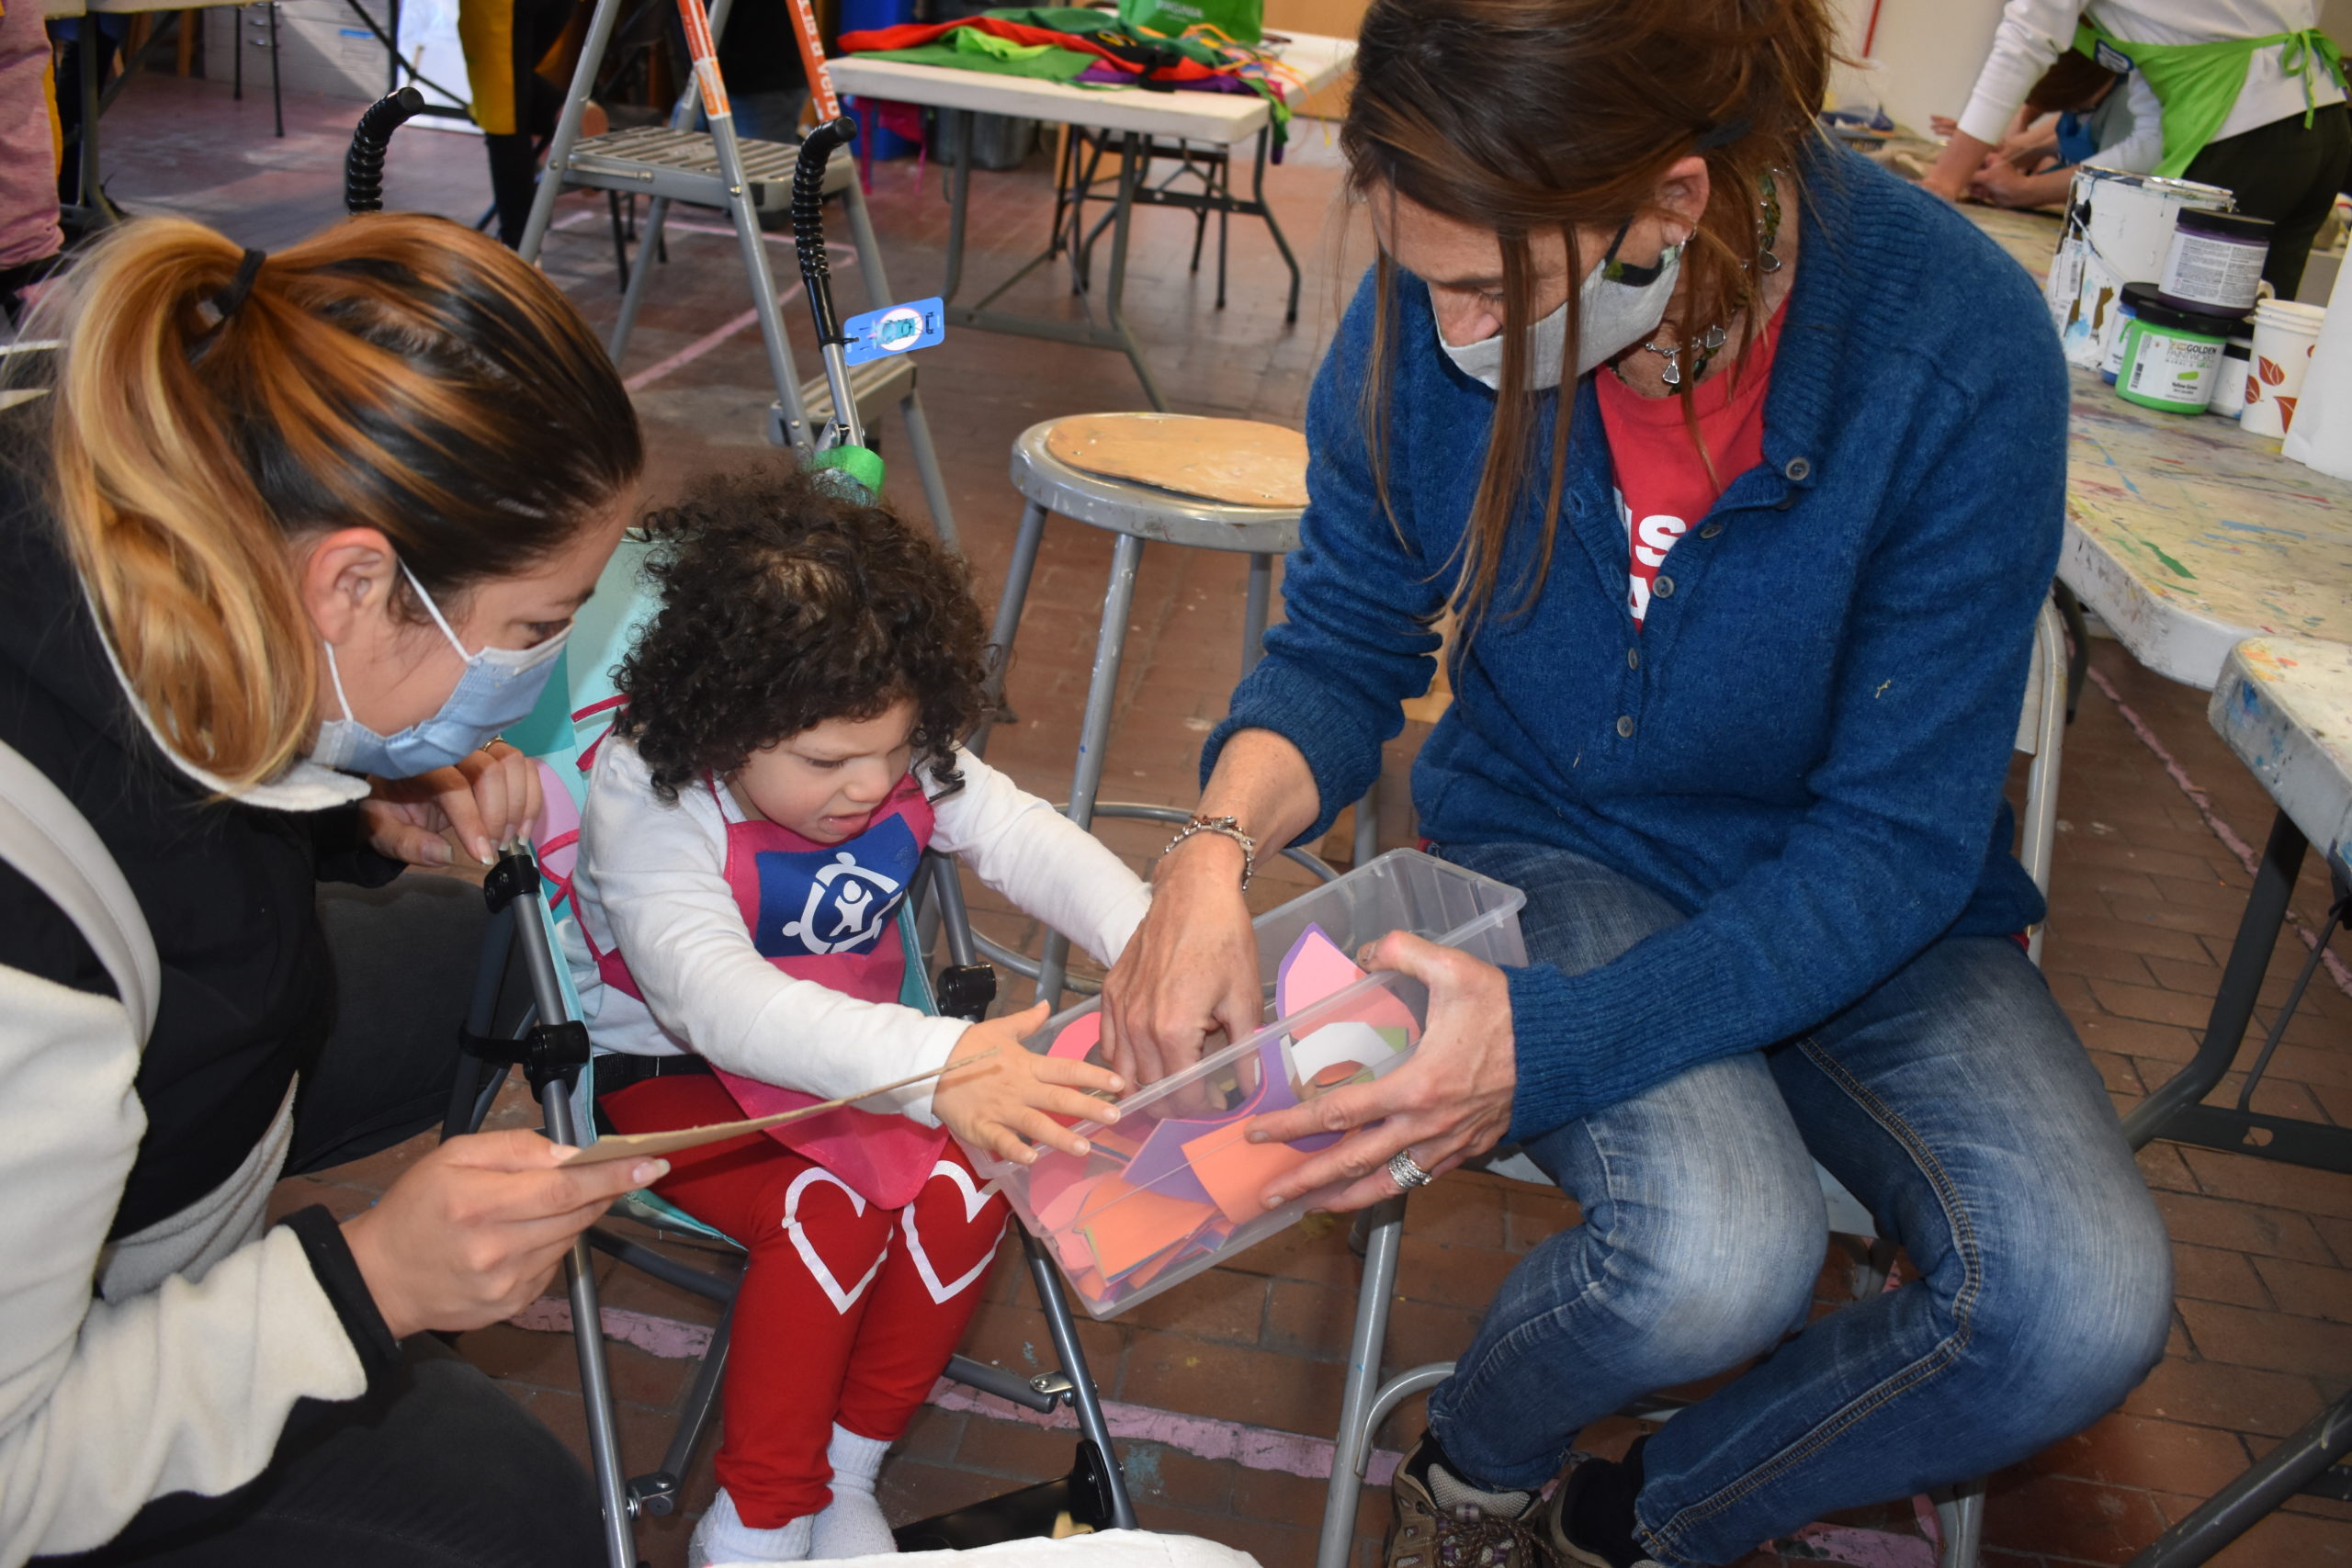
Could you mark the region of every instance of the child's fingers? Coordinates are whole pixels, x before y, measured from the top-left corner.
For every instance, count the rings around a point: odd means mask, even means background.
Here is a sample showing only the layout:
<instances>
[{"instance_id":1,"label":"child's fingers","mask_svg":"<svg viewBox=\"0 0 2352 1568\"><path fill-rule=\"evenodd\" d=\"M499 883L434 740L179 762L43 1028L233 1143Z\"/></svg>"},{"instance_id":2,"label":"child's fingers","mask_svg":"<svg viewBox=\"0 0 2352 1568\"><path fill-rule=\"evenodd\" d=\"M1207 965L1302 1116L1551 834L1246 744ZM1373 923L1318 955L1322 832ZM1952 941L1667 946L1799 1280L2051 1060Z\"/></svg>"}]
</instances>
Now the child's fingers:
<instances>
[{"instance_id":1,"label":"child's fingers","mask_svg":"<svg viewBox=\"0 0 2352 1568\"><path fill-rule=\"evenodd\" d=\"M1045 1112L1049 1117L1062 1117L1105 1123L1116 1121L1116 1108L1096 1098L1070 1089L1040 1085L1025 1100L1024 1108Z\"/></svg>"},{"instance_id":2,"label":"child's fingers","mask_svg":"<svg viewBox=\"0 0 2352 1568\"><path fill-rule=\"evenodd\" d=\"M1038 1110L1025 1108L1008 1117L1008 1122L1031 1143L1039 1144L1070 1156L1083 1157L1091 1152L1091 1145L1087 1140L1071 1129L1064 1126ZM1086 1115L1088 1111L1080 1111L1076 1114Z\"/></svg>"},{"instance_id":3,"label":"child's fingers","mask_svg":"<svg viewBox=\"0 0 2352 1568\"><path fill-rule=\"evenodd\" d=\"M1066 1058L1038 1057L1034 1064L1033 1072L1038 1083L1112 1094L1124 1093L1127 1086L1123 1077L1107 1068L1080 1060Z\"/></svg>"},{"instance_id":4,"label":"child's fingers","mask_svg":"<svg viewBox=\"0 0 2352 1568\"><path fill-rule=\"evenodd\" d=\"M999 1158L1024 1166L1034 1164L1038 1156L1035 1150L1011 1126L1001 1123L987 1135L986 1144Z\"/></svg>"}]
</instances>

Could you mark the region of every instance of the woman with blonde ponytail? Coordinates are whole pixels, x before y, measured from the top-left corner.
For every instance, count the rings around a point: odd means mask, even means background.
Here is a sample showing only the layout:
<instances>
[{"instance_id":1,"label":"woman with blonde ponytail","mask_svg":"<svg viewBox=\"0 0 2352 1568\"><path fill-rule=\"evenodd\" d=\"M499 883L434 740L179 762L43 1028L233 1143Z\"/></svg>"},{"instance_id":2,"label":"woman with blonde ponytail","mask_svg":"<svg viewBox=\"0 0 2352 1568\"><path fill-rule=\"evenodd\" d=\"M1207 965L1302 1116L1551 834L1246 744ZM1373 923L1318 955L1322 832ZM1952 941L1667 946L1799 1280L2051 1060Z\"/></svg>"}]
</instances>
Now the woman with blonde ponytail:
<instances>
[{"instance_id":1,"label":"woman with blonde ponytail","mask_svg":"<svg viewBox=\"0 0 2352 1568\"><path fill-rule=\"evenodd\" d=\"M269 255L183 220L135 221L94 248L41 306L64 345L43 395L0 417L0 767L15 808L77 812L152 939L154 987L127 981L81 900L14 840L0 844L0 1568L40 1558L94 1563L572 1566L599 1554L594 1489L558 1441L433 1337L502 1320L541 1292L571 1238L616 1194L664 1168L554 1169L560 1150L523 1132L448 1140L347 1219L315 1206L262 1224L275 1181L386 1148L433 1123L446 1102L481 900L454 878L393 879L403 866L488 858L538 815L537 774L496 733L529 713L633 506L642 444L625 390L587 327L554 287L492 242L435 219L370 215Z\"/></svg>"},{"instance_id":2,"label":"woman with blonde ponytail","mask_svg":"<svg viewBox=\"0 0 2352 1568\"><path fill-rule=\"evenodd\" d=\"M1308 412L1310 504L1285 579L1286 616L1209 742L1200 823L1159 865L1152 908L1104 987L1113 1066L1154 1077L1258 1022L1261 993L1241 883L1249 854L1315 839L1374 775L1452 622L1452 704L1413 771L1420 828L1445 858L1524 889L1527 964L1504 969L1399 933L1371 954L1430 987L1428 1034L1396 1071L1261 1122L1253 1137L1350 1131L1263 1195L1355 1209L1425 1184L1509 1139L1579 1202L1581 1222L1535 1247L1503 1283L1396 1478L1390 1565L1721 1565L1834 1510L1895 1499L2010 1465L2111 1410L2160 1358L2169 1324L2169 1245L2100 1081L2026 950L2044 900L2016 856L2004 787L2033 643L2063 530L2065 373L2031 280L1947 206L1827 142L1815 124L1831 62L1829 0L1372 0L1341 143L1380 250L1317 377ZM1864 1202L1917 1268L1901 1288L1806 1324L1827 1230L1816 1161ZM1745 1369L1616 1460L1569 1463L1581 1427L1650 1394Z\"/></svg>"}]
</instances>

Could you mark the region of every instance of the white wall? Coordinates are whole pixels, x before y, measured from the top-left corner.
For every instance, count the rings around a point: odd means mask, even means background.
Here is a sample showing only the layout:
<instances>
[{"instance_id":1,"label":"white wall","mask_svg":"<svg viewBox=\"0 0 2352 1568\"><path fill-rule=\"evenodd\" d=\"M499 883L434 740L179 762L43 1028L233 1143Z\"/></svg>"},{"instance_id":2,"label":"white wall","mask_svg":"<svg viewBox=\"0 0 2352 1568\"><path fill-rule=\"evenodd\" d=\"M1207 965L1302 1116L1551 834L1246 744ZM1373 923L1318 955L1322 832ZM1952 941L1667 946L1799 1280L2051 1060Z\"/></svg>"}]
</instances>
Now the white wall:
<instances>
[{"instance_id":1,"label":"white wall","mask_svg":"<svg viewBox=\"0 0 2352 1568\"><path fill-rule=\"evenodd\" d=\"M1832 96L1841 105L1882 105L1896 120L1924 134L1930 114L1959 115L1988 51L2001 11L2000 0L1880 0L1871 58L1860 71L1842 67L1833 76ZM1843 20L1841 49L1849 56L1860 57L1873 0L1833 0ZM2352 0L2326 0L2331 8L2352 9Z\"/></svg>"}]
</instances>

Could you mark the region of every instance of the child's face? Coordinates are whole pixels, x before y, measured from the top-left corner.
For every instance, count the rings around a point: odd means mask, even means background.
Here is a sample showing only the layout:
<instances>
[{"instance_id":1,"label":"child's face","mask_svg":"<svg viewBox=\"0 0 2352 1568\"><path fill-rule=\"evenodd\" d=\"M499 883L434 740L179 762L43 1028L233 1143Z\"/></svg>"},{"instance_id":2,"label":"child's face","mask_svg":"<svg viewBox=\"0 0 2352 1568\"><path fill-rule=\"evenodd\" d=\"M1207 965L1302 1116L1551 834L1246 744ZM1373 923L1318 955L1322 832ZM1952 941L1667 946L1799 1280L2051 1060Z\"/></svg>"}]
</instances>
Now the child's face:
<instances>
[{"instance_id":1,"label":"child's face","mask_svg":"<svg viewBox=\"0 0 2352 1568\"><path fill-rule=\"evenodd\" d=\"M841 842L860 834L910 767L917 710L912 699L901 699L872 719L830 719L753 753L728 781L740 806L805 838L821 843Z\"/></svg>"}]
</instances>

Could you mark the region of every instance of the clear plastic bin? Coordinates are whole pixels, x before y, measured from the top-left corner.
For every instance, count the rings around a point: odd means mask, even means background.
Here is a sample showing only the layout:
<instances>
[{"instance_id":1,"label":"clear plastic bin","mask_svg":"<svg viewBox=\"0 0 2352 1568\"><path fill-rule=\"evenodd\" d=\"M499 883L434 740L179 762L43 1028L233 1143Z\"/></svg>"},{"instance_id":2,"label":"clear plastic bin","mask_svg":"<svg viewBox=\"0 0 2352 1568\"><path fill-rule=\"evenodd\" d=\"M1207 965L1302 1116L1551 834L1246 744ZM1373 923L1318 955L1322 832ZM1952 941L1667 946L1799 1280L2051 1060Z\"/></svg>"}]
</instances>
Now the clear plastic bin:
<instances>
[{"instance_id":1,"label":"clear plastic bin","mask_svg":"<svg viewBox=\"0 0 2352 1568\"><path fill-rule=\"evenodd\" d=\"M1243 1134L1254 1116L1393 1069L1408 1057L1427 1021L1427 989L1396 972L1375 972L1278 1020L1275 1004L1278 967L1313 925L1351 960L1362 945L1400 929L1504 966L1527 963L1517 916L1526 898L1520 890L1412 850L1393 851L1255 920L1266 1026L1121 1101L1115 1124L1080 1123L1094 1150L1082 1159L1049 1150L1027 1168L972 1151L976 1169L1000 1185L1025 1225L1047 1246L1079 1299L1096 1318L1109 1318L1295 1223L1310 1205L1306 1198L1268 1212L1258 1196L1279 1176L1338 1139L1322 1134L1291 1144L1248 1145ZM1026 1045L1048 1052L1072 1029L1099 1031L1097 1000L1054 1017Z\"/></svg>"}]
</instances>

